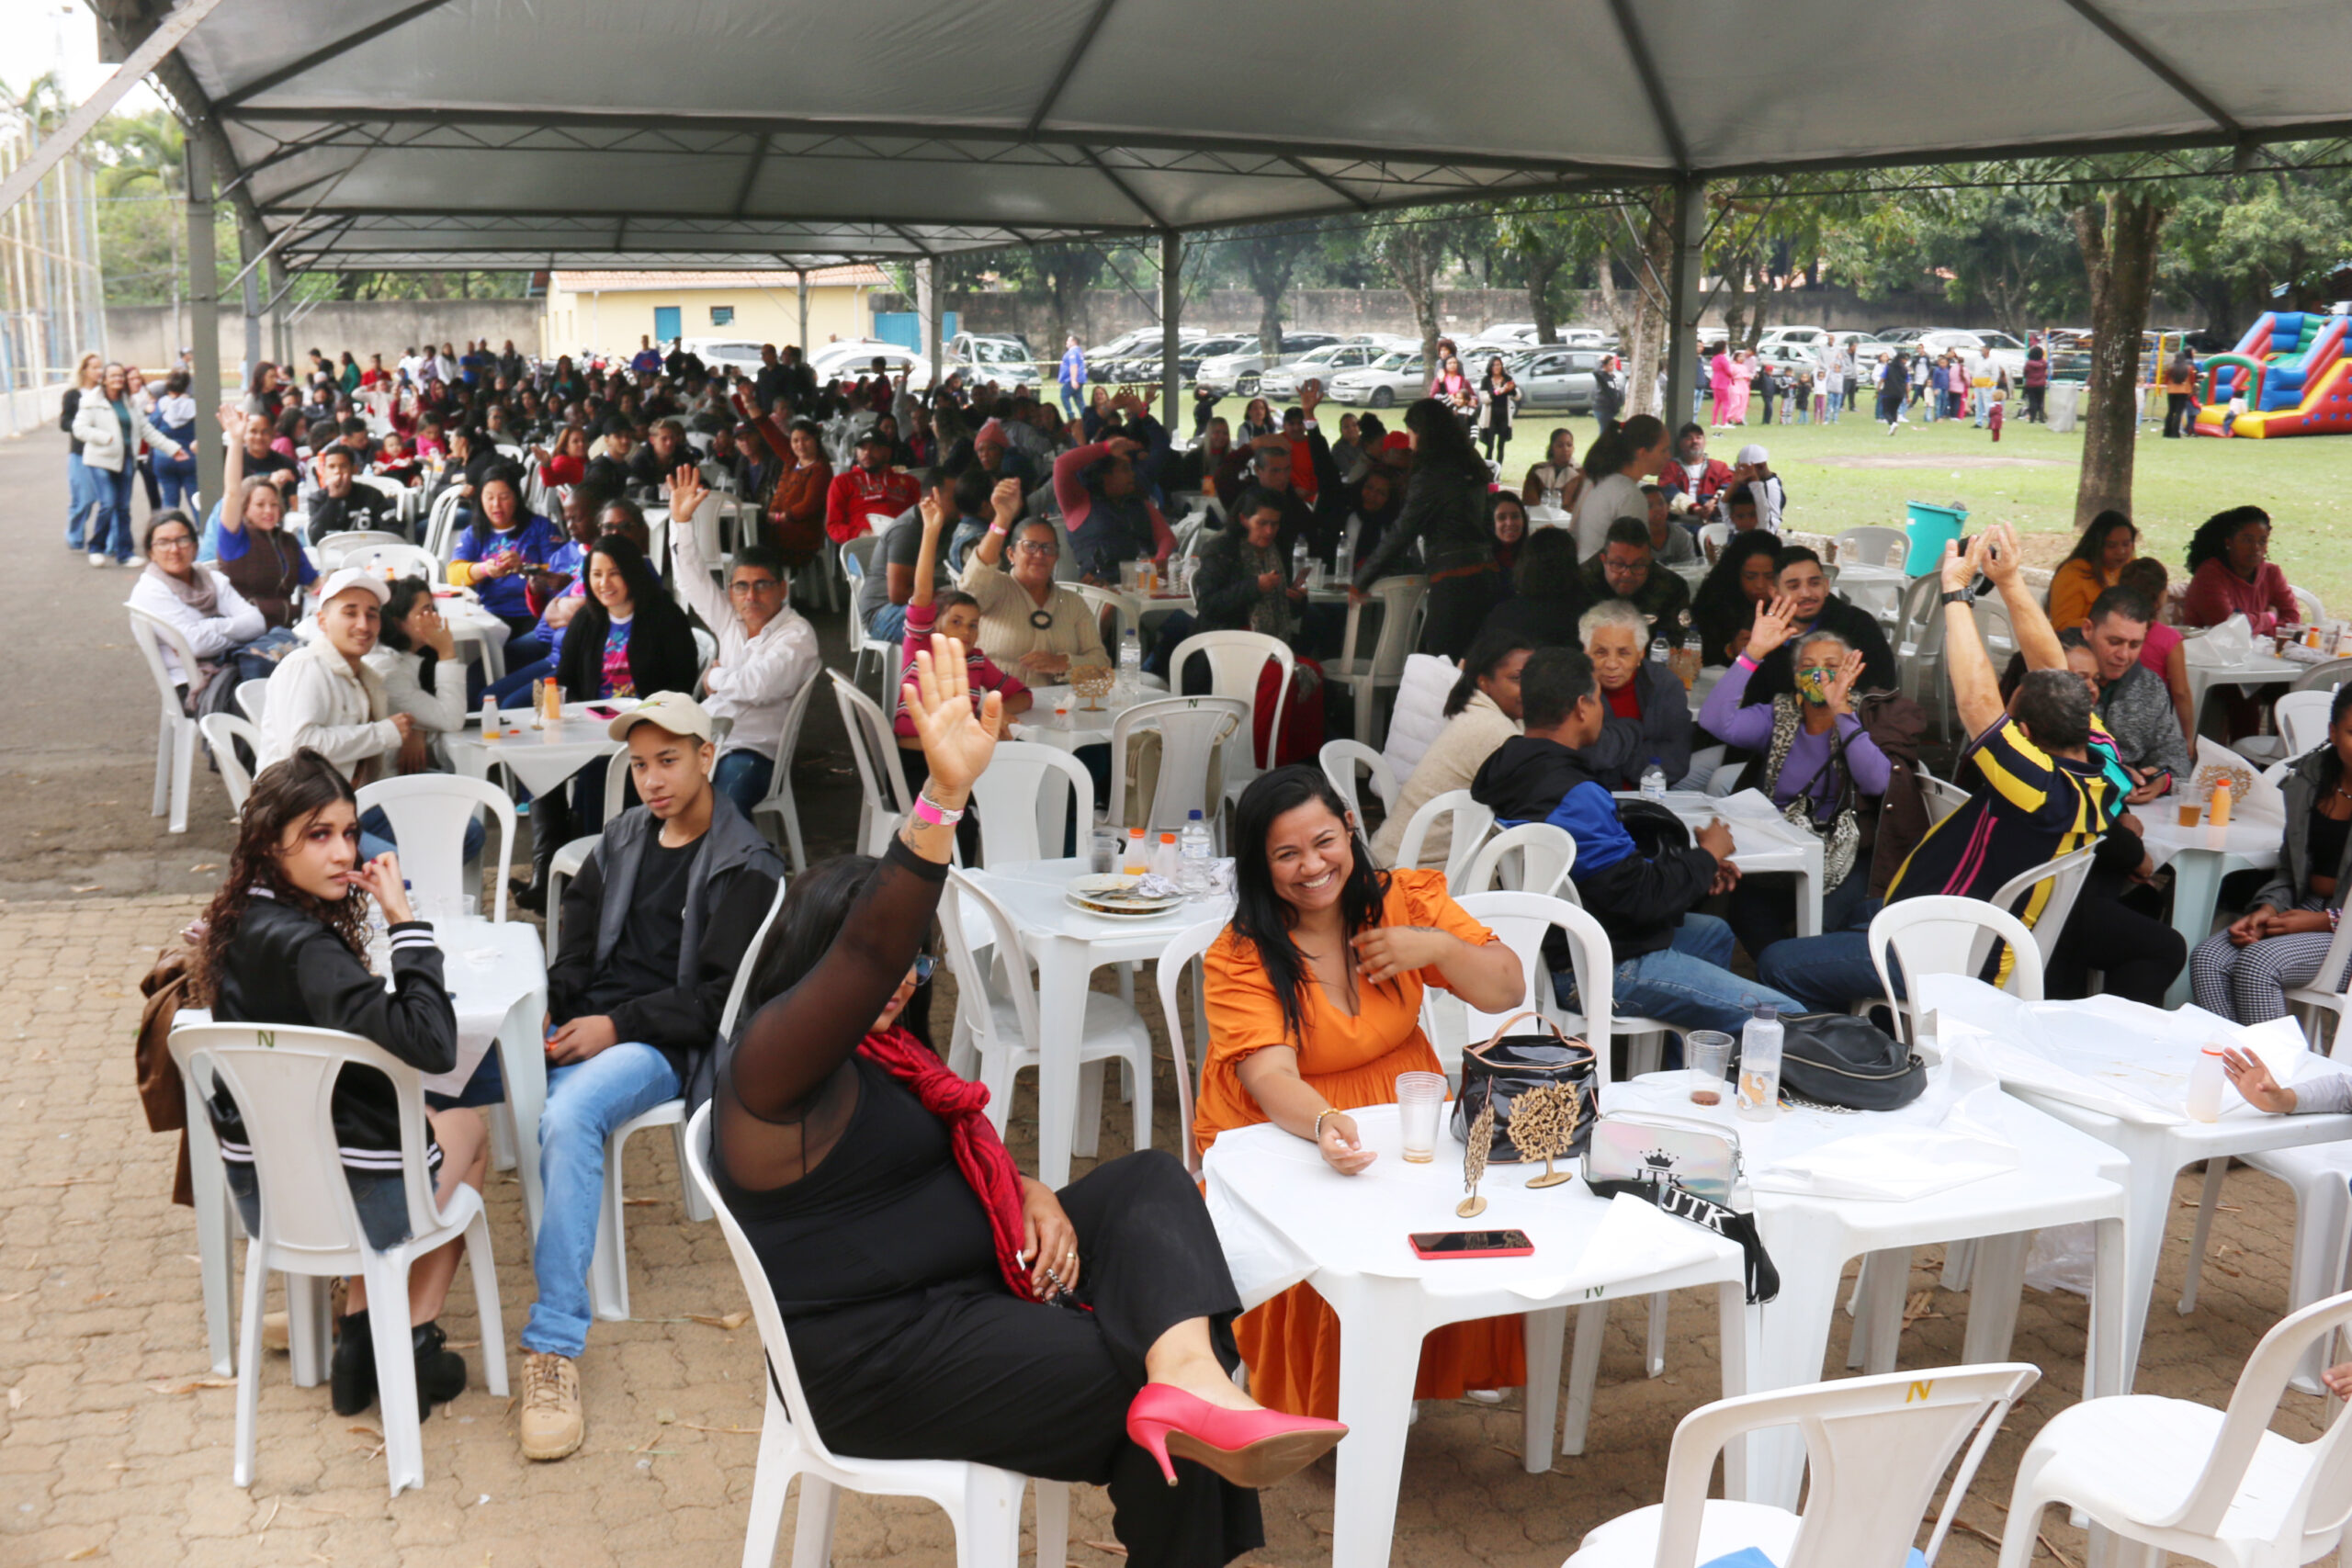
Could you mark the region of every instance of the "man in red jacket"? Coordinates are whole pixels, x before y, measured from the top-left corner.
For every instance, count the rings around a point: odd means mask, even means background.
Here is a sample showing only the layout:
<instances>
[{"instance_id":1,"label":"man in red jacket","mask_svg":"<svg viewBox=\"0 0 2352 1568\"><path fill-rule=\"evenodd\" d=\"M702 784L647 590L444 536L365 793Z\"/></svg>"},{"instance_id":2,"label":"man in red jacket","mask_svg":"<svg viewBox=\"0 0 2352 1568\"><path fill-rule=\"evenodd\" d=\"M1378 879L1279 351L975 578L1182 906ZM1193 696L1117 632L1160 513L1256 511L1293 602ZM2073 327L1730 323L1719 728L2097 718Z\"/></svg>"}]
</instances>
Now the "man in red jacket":
<instances>
[{"instance_id":1,"label":"man in red jacket","mask_svg":"<svg viewBox=\"0 0 2352 1568\"><path fill-rule=\"evenodd\" d=\"M890 445L886 438L870 430L858 439L855 466L833 478L827 491L825 525L830 537L842 544L879 528L870 520L877 515L887 524L916 506L920 489L913 476L889 468Z\"/></svg>"}]
</instances>

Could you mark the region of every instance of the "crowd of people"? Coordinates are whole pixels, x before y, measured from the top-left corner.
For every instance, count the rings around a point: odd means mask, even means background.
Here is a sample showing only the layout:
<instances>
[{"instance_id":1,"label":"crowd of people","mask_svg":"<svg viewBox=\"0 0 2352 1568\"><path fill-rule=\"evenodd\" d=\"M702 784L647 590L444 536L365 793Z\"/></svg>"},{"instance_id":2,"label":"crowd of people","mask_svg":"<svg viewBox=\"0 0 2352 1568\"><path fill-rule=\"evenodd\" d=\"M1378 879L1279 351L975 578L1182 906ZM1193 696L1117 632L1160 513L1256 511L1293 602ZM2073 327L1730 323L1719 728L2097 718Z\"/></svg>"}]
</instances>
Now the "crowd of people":
<instances>
[{"instance_id":1,"label":"crowd of people","mask_svg":"<svg viewBox=\"0 0 2352 1568\"><path fill-rule=\"evenodd\" d=\"M1374 832L1315 766L1273 754L1230 818L1236 913L1205 956L1206 1041L1193 1144L1271 1122L1350 1176L1372 1162L1351 1113L1391 1098L1398 1073L1439 1068L1419 1020L1430 986L1492 1013L1526 1003L1519 960L1447 894L1443 825L1400 865L1403 825L1428 801L1465 789L1502 824L1551 823L1575 840L1574 891L1608 936L1617 1011L1737 1035L1757 1006L1840 1014L1880 993L1867 928L1884 906L1929 893L1980 897L2078 847L2097 853L2049 964L2049 995L2110 993L2157 1005L2186 969L2200 1006L2245 1022L2274 1017L2321 966L2352 877L2352 699L2337 698L2325 744L2291 762L2279 872L2194 953L2168 922L2134 811L2189 783L2196 743L2180 630L2244 615L2257 632L2301 617L2257 508L2221 512L2195 534L2180 599L2127 515L2101 513L2041 592L2008 527L1980 532L1935 562L1962 803L1938 810L1923 730L1879 618L1840 593L1820 551L1785 536L1787 486L1760 444L1712 457L1705 425L1627 417L1584 448L1558 429L1521 484L1503 483L1473 438L1509 429L1513 397L1498 361L1457 387L1458 358L1396 423L1351 413L1325 434L1317 386L1180 448L1148 395L1064 380L1074 418L1029 391L865 376L819 386L794 348L735 376L646 344L625 370L534 365L484 345L266 376L215 420L229 454L226 496L159 499L141 538L131 603L180 628L197 666L172 665L193 711L249 679L269 682L233 863L199 931L193 992L222 1020L347 1029L430 1073L456 1061L440 947L404 894L392 824L356 795L371 779L447 767L442 745L484 692L504 702L551 678L568 700L638 699L611 722L631 797L565 888L548 986L548 1083L518 1438L526 1458L559 1461L583 1441L590 1272L610 1132L667 1100L711 1104L716 1179L767 1269L826 1442L853 1455L968 1459L1110 1487L1119 1537L1137 1563L1222 1563L1261 1540L1254 1492L1340 1442L1337 1321L1302 1287L1244 1314L1197 1190L1164 1152L1111 1161L1057 1192L1021 1176L982 1112L986 1092L950 1075L929 1043L930 928L954 845L974 857L971 787L1033 690L1115 658L1079 584L1190 552L1193 610L1158 632L1246 627L1290 644L1308 682L1335 630L1298 575L1301 555L1324 562L1359 604L1392 574L1428 580L1421 649L1456 665L1442 726ZM854 615L903 662L893 725L913 809L882 857L837 856L792 876L765 943L752 945L786 874L752 812L775 784L787 712L821 671L816 628L793 603L793 573L836 543L869 553ZM75 547L116 559L137 443L176 464L198 437L182 383L142 413L120 367L93 366L77 412ZM1725 768L1823 846L1819 930L1801 936L1792 878L1745 873L1723 822L1690 829L1624 798L1657 782L1696 788ZM435 1323L458 1258L450 1247L412 1272L414 1368L380 1366L355 1291L332 1361L334 1409L364 1410L383 1376L412 1376L428 1406L463 1390L467 1368ZM366 476L456 499L446 583L327 569L306 547L340 530L404 531ZM401 1239L395 1107L379 1079L348 1074L333 1104L348 1179L372 1244ZM1526 1380L1520 1326L1502 1317L1456 1325L1424 1344L1419 1396L1489 1395ZM430 1164L443 1193L484 1178L483 1105L503 1098L494 1054L461 1094L432 1098ZM551 852L596 818L585 777L532 802L532 905L545 898ZM444 618L450 587L506 625L508 676L485 689ZM693 526L718 486L756 503L721 583ZM212 1098L233 1194L255 1224L251 1151L226 1091ZM1996 669L1973 605L1997 594L2018 656ZM2234 1061L2246 1098L2271 1110L2319 1109ZM366 967L370 910L389 938L390 988ZM841 470L827 457L828 422L863 414ZM739 973L751 976L734 1034L718 1025ZM2029 927L2043 916L2047 882L2016 902ZM1717 410L1752 389L1733 359ZM670 521L659 551L643 508L659 500Z\"/></svg>"}]
</instances>

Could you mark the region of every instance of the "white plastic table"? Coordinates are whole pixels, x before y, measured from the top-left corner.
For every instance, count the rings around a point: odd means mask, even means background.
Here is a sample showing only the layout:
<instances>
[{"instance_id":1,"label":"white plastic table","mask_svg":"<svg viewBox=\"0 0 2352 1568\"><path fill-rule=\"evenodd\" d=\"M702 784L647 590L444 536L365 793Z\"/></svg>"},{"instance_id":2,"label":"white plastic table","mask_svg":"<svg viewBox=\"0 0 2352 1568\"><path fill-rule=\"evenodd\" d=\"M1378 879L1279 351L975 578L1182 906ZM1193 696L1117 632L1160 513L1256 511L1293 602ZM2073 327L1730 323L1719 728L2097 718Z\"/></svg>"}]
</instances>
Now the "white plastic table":
<instances>
[{"instance_id":1,"label":"white plastic table","mask_svg":"<svg viewBox=\"0 0 2352 1568\"><path fill-rule=\"evenodd\" d=\"M2184 829L2178 825L2178 809L2189 799L2176 793L2132 809L2141 818L2144 849L2156 868L2170 866L2174 874L2172 925L2192 950L2211 933L2222 880L2232 872L2246 869L2271 869L2278 864L2284 828L2281 818L2256 813L2237 814L2228 827ZM2166 994L2167 1006L2177 1006L2189 998L2190 982L2186 965Z\"/></svg>"},{"instance_id":2,"label":"white plastic table","mask_svg":"<svg viewBox=\"0 0 2352 1568\"><path fill-rule=\"evenodd\" d=\"M608 719L588 714L588 707L607 707L618 712L635 705L633 699L614 699L593 704L567 703L561 721L536 728L528 707L503 710L497 736L487 739L481 732L479 714L469 715L466 728L443 739L455 772L486 781L492 764L503 763L536 797L554 791L582 768L623 749L607 732Z\"/></svg>"},{"instance_id":3,"label":"white plastic table","mask_svg":"<svg viewBox=\"0 0 2352 1568\"><path fill-rule=\"evenodd\" d=\"M1890 621L1899 610L1902 596L1914 579L1905 568L1857 562L1840 564L1836 568L1835 590L1883 621Z\"/></svg>"},{"instance_id":4,"label":"white plastic table","mask_svg":"<svg viewBox=\"0 0 2352 1568\"><path fill-rule=\"evenodd\" d=\"M2256 649L2242 661L2224 665L2199 664L2193 657L2184 660L2192 702L2192 714L2201 732L2203 712L2209 691L2216 685L2287 685L2307 671L2308 665ZM2193 649L2197 645L2194 632L2186 647Z\"/></svg>"},{"instance_id":5,"label":"white plastic table","mask_svg":"<svg viewBox=\"0 0 2352 1568\"><path fill-rule=\"evenodd\" d=\"M1710 821L1720 818L1733 829L1736 863L1744 874L1791 873L1797 875L1796 935L1821 935L1824 870L1823 844L1819 838L1792 827L1770 815L1769 803L1761 812L1743 817L1735 797L1719 797L1690 790L1668 790L1663 804L1695 834ZM1620 800L1643 798L1638 792L1616 792Z\"/></svg>"},{"instance_id":6,"label":"white plastic table","mask_svg":"<svg viewBox=\"0 0 2352 1568\"><path fill-rule=\"evenodd\" d=\"M1352 1112L1361 1134L1380 1156L1356 1178L1333 1173L1311 1144L1267 1124L1224 1133L1204 1158L1206 1199L1244 1303L1252 1307L1300 1280L1310 1283L1341 1322L1339 1416L1351 1431L1337 1451L1332 1561L1348 1568L1383 1568L1388 1563L1421 1340L1450 1323L1522 1313L1529 1373L1525 1402L1526 1469L1539 1474L1550 1468L1564 1334L1569 1307L1689 1287L1714 1286L1722 1327L1724 1394L1744 1393L1744 1259L1737 1246L1634 1200L1601 1201L1577 1180L1543 1191L1528 1190L1528 1165L1491 1165L1480 1188L1489 1205L1476 1220L1458 1219L1464 1145L1444 1126L1431 1164L1406 1164L1395 1106L1373 1106ZM1534 1247L1529 1258L1428 1261L1416 1257L1408 1241L1411 1232L1523 1229Z\"/></svg>"},{"instance_id":7,"label":"white plastic table","mask_svg":"<svg viewBox=\"0 0 2352 1568\"><path fill-rule=\"evenodd\" d=\"M2097 1223L2098 1245L2090 1348L2086 1357L2086 1395L2121 1392L2122 1364L2114 1354L2124 1323L2126 1163L2114 1149L2020 1102L2000 1107L2009 1138L2022 1157L2018 1167L1908 1201L1833 1197L1768 1190L1751 1193L1760 1237L1781 1279L1775 1301L1747 1310L1747 1381L1751 1393L1820 1381L1848 1261L1877 1253L1904 1280L1913 1247L1973 1239L1979 1243L1962 1360L1972 1363L2004 1359L2015 1329L2027 1244L2035 1229L2076 1222ZM1850 1135L1915 1125L1926 1101L1894 1113L1838 1113L1785 1106L1771 1122L1737 1120L1728 1101L1711 1108L1690 1104L1683 1072L1657 1073L1602 1091L1602 1111L1647 1111L1716 1122L1737 1133L1750 1177L1781 1158ZM1790 1429L1748 1438L1747 1500L1794 1507L1804 1464L1803 1445ZM1891 1371L1900 1318L1871 1327L1875 1359Z\"/></svg>"},{"instance_id":8,"label":"white plastic table","mask_svg":"<svg viewBox=\"0 0 2352 1568\"><path fill-rule=\"evenodd\" d=\"M2224 1110L2215 1122L2197 1122L2143 1096L2185 1100L2189 1059L2204 1034L2197 1010L2166 1012L2109 995L2076 1002L2044 1002L2025 1010L2048 1032L2064 1040L2075 1072L2040 1062L2024 1049L2004 1050L1993 1059L2008 1093L2121 1152L2128 1162L2128 1218L2121 1383L2109 1392L2128 1392L2136 1364L2178 1172L2191 1163L2352 1137L2352 1114L2270 1115L2251 1109L2230 1089L2223 1089ZM1937 1019L2004 1020L2018 1016L2010 1006L1976 995L1979 983L1948 977L1937 991ZM2211 1033L2234 1037L2234 1026L2212 1020ZM2005 1043L2017 1039L2016 1029L1996 1022ZM1965 994L1968 1007L1957 1008L1950 997Z\"/></svg>"},{"instance_id":9,"label":"white plastic table","mask_svg":"<svg viewBox=\"0 0 2352 1568\"><path fill-rule=\"evenodd\" d=\"M1086 994L1092 971L1100 965L1156 959L1176 934L1204 919L1229 918L1234 904L1229 896L1191 900L1163 916L1147 919L1091 915L1070 905L1063 896L1070 882L1091 869L1085 858L1059 858L967 873L1006 908L1029 955L1036 962L1042 1032L1038 1067L1038 1179L1055 1189L1068 1183L1073 1145ZM977 923L970 933L976 942L991 940L984 926Z\"/></svg>"}]
</instances>

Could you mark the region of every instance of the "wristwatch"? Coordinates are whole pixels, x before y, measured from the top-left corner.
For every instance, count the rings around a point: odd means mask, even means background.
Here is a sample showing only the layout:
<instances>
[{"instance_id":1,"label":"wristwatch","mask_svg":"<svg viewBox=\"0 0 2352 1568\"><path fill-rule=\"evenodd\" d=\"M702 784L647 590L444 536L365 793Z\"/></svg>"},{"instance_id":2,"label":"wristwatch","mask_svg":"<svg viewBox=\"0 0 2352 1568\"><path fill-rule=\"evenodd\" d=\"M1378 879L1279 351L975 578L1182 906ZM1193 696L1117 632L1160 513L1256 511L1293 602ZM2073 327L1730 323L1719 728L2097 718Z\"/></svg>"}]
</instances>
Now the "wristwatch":
<instances>
[{"instance_id":1,"label":"wristwatch","mask_svg":"<svg viewBox=\"0 0 2352 1568\"><path fill-rule=\"evenodd\" d=\"M1944 591L1939 596L1939 604L1947 606L1958 604L1973 604L1974 595L1971 590L1967 588Z\"/></svg>"}]
</instances>

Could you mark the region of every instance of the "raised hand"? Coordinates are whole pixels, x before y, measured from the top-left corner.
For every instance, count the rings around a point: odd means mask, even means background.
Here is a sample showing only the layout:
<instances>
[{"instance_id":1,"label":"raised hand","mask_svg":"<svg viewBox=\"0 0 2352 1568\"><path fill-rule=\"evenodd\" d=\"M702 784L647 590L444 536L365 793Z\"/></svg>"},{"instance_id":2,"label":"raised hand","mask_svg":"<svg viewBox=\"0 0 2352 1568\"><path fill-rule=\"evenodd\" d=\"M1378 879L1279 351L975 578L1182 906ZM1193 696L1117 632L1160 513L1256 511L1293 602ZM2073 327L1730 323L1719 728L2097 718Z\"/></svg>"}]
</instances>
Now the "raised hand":
<instances>
[{"instance_id":1,"label":"raised hand","mask_svg":"<svg viewBox=\"0 0 2352 1568\"><path fill-rule=\"evenodd\" d=\"M933 634L930 650L917 652L915 679L902 683L902 698L917 730L941 806L958 807L988 764L1003 728L1002 696L990 691L977 714L972 704L965 649L960 641Z\"/></svg>"},{"instance_id":2,"label":"raised hand","mask_svg":"<svg viewBox=\"0 0 2352 1568\"><path fill-rule=\"evenodd\" d=\"M1008 528L1020 515L1024 501L1021 480L1009 479L998 481L992 488L990 498L994 519L997 524Z\"/></svg>"},{"instance_id":3,"label":"raised hand","mask_svg":"<svg viewBox=\"0 0 2352 1568\"><path fill-rule=\"evenodd\" d=\"M1963 551L1957 541L1946 541L1939 569L1942 588L1949 592L1967 588L1975 575L1974 557L1981 541L1981 536L1969 540L1967 548Z\"/></svg>"},{"instance_id":4,"label":"raised hand","mask_svg":"<svg viewBox=\"0 0 2352 1568\"><path fill-rule=\"evenodd\" d=\"M1852 713L1851 695L1853 688L1864 671L1866 660L1860 651L1849 649L1841 660L1828 685L1826 694L1826 705L1834 715L1847 715Z\"/></svg>"},{"instance_id":5,"label":"raised hand","mask_svg":"<svg viewBox=\"0 0 2352 1568\"><path fill-rule=\"evenodd\" d=\"M2022 566L2022 552L2013 526L2006 523L1995 524L1980 538L1983 551L1978 568L1997 585L2004 587L2016 579Z\"/></svg>"},{"instance_id":6,"label":"raised hand","mask_svg":"<svg viewBox=\"0 0 2352 1568\"><path fill-rule=\"evenodd\" d=\"M1749 632L1746 652L1747 657L1759 661L1784 644L1792 634L1795 616L1795 602L1788 595L1776 595L1770 600L1758 602L1756 606L1754 623Z\"/></svg>"},{"instance_id":7,"label":"raised hand","mask_svg":"<svg viewBox=\"0 0 2352 1568\"><path fill-rule=\"evenodd\" d=\"M673 523L686 523L707 492L700 476L698 465L682 463L672 475L670 501Z\"/></svg>"}]
</instances>

